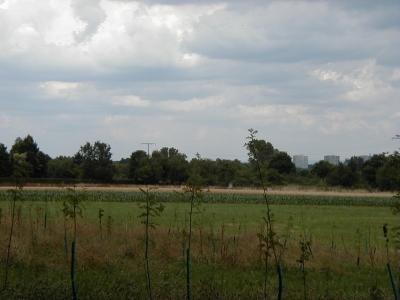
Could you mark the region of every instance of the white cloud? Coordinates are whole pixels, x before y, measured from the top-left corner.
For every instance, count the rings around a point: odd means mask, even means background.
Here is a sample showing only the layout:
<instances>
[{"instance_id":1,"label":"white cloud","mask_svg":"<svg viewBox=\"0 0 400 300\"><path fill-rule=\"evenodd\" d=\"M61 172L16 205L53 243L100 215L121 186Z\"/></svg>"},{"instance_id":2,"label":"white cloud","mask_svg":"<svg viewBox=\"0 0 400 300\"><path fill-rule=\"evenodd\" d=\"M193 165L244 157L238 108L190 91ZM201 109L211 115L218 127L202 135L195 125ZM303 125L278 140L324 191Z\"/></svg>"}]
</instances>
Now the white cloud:
<instances>
[{"instance_id":1,"label":"white cloud","mask_svg":"<svg viewBox=\"0 0 400 300\"><path fill-rule=\"evenodd\" d=\"M129 95L127 96L116 96L111 100L112 104L116 105L125 106L143 107L147 107L151 104L149 100L144 100L137 96L133 95Z\"/></svg>"},{"instance_id":2,"label":"white cloud","mask_svg":"<svg viewBox=\"0 0 400 300\"><path fill-rule=\"evenodd\" d=\"M206 111L211 109L215 109L221 106L225 102L225 98L222 96L214 96L203 99L199 99L195 98L190 100L185 101L171 100L163 101L157 104L157 108L158 107L164 110L173 111L193 112L198 111Z\"/></svg>"},{"instance_id":3,"label":"white cloud","mask_svg":"<svg viewBox=\"0 0 400 300\"><path fill-rule=\"evenodd\" d=\"M77 93L84 85L83 83L75 82L67 82L53 81L49 81L47 82L43 82L39 84L39 86L44 92L46 97L49 98L61 98L76 99L79 97Z\"/></svg>"}]
</instances>

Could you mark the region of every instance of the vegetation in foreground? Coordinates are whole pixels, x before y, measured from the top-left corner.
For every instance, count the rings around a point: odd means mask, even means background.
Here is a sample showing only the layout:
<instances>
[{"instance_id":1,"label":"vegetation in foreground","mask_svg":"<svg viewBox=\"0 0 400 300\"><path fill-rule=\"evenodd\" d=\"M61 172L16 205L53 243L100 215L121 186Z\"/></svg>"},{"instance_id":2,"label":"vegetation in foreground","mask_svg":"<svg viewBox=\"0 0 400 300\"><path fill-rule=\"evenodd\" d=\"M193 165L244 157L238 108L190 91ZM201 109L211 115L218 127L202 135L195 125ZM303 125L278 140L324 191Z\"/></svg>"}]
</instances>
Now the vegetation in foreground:
<instances>
[{"instance_id":1,"label":"vegetation in foreground","mask_svg":"<svg viewBox=\"0 0 400 300\"><path fill-rule=\"evenodd\" d=\"M393 294L386 266L387 259L382 225L387 222L389 230L389 258L398 281L398 245L391 230L398 220L387 207L369 207L302 205L273 205L276 222L276 229L282 245L282 266L284 282L283 299L303 299L303 269L306 273L306 299L393 299ZM186 297L185 251L189 227L189 203L167 203L160 217L153 220L161 225L150 232L148 246L148 273L145 265L146 231L139 217L142 209L135 203L111 202L85 202L81 218L77 218L76 281L79 299L102 299L119 298L148 299L147 277L151 272L152 294L153 299L182 299ZM260 248L259 234L267 230L261 221L263 205L255 204L201 204L194 217L191 253L191 287L192 299L263 299L264 269L263 252ZM64 220L62 201L25 201L17 202L13 244L7 289L2 292L1 299L23 298L28 299L47 298L70 299L72 295L70 272L71 253L65 242L64 231L71 242L74 235L74 220ZM1 236L1 262L4 267L7 241L5 233L9 232L11 214L9 202L2 201ZM269 300L277 297L278 278L272 272L267 279L267 293ZM299 259L304 251L310 255L301 269ZM301 244L305 232L310 245L302 252ZM0 273L4 279L3 266Z\"/></svg>"}]
</instances>

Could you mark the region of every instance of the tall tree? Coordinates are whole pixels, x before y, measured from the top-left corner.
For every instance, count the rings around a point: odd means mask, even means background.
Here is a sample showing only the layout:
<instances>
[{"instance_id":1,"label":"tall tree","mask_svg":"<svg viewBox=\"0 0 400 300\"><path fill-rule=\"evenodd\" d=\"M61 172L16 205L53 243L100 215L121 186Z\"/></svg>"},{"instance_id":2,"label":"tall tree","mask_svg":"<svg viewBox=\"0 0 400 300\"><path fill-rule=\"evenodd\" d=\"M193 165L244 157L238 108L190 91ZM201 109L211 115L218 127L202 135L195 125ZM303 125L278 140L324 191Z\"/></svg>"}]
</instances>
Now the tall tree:
<instances>
[{"instance_id":1,"label":"tall tree","mask_svg":"<svg viewBox=\"0 0 400 300\"><path fill-rule=\"evenodd\" d=\"M335 167L333 171L327 176L327 183L330 185L335 186L352 187L356 185L359 181L359 174L350 167L342 163L339 163L339 165Z\"/></svg>"},{"instance_id":2,"label":"tall tree","mask_svg":"<svg viewBox=\"0 0 400 300\"><path fill-rule=\"evenodd\" d=\"M4 144L0 143L0 177L10 177L12 174L12 167L11 162L10 155L7 150L7 148Z\"/></svg>"},{"instance_id":3,"label":"tall tree","mask_svg":"<svg viewBox=\"0 0 400 300\"><path fill-rule=\"evenodd\" d=\"M324 181L327 176L328 176L330 172L332 172L335 166L329 162L324 160L320 160L320 161L314 164L311 169L311 173L314 174L320 178Z\"/></svg>"},{"instance_id":4,"label":"tall tree","mask_svg":"<svg viewBox=\"0 0 400 300\"><path fill-rule=\"evenodd\" d=\"M38 144L34 141L33 137L28 134L23 140L19 137L16 139L10 151L11 156L16 153L22 154L26 154L26 162L32 166L32 171L29 175L34 178L47 177L47 163L51 158L46 154L39 150Z\"/></svg>"},{"instance_id":5,"label":"tall tree","mask_svg":"<svg viewBox=\"0 0 400 300\"><path fill-rule=\"evenodd\" d=\"M113 174L113 164L111 159L112 155L110 145L99 141L97 141L92 145L88 142L84 145L80 147L80 149L74 158L77 161L81 160L82 161L80 165L81 171L81 177L85 179L92 179L108 181L112 180Z\"/></svg>"},{"instance_id":6,"label":"tall tree","mask_svg":"<svg viewBox=\"0 0 400 300\"><path fill-rule=\"evenodd\" d=\"M77 165L75 164L74 163L73 158L69 157L61 156L59 156L54 159L53 159L48 162L48 166L47 173L49 178L77 178L79 174L77 169Z\"/></svg>"},{"instance_id":7,"label":"tall tree","mask_svg":"<svg viewBox=\"0 0 400 300\"><path fill-rule=\"evenodd\" d=\"M271 160L276 151L271 143L266 141L262 139L261 140L255 139L246 144L247 151L248 149L250 154L250 149L253 149L254 153L255 156L261 165L264 166ZM253 166L255 163L255 159L251 156L249 156L249 161Z\"/></svg>"},{"instance_id":8,"label":"tall tree","mask_svg":"<svg viewBox=\"0 0 400 300\"><path fill-rule=\"evenodd\" d=\"M286 174L293 173L297 170L294 164L290 155L289 155L285 152L279 151L273 155L269 163L268 168L269 169L273 169L277 170L280 174Z\"/></svg>"},{"instance_id":9,"label":"tall tree","mask_svg":"<svg viewBox=\"0 0 400 300\"><path fill-rule=\"evenodd\" d=\"M152 172L150 164L150 160L146 152L142 150L133 151L130 157L129 168L129 178L133 179L135 183L143 183L147 184L151 180L152 174Z\"/></svg>"},{"instance_id":10,"label":"tall tree","mask_svg":"<svg viewBox=\"0 0 400 300\"><path fill-rule=\"evenodd\" d=\"M387 157L387 160L383 166L379 168L376 175L377 179L377 184L380 190L400 191L400 153L396 151Z\"/></svg>"},{"instance_id":11,"label":"tall tree","mask_svg":"<svg viewBox=\"0 0 400 300\"><path fill-rule=\"evenodd\" d=\"M367 182L371 187L376 188L378 187L377 176L378 171L387 161L387 157L385 153L380 153L382 154L374 154L370 159L363 163L361 171L362 175Z\"/></svg>"}]
</instances>

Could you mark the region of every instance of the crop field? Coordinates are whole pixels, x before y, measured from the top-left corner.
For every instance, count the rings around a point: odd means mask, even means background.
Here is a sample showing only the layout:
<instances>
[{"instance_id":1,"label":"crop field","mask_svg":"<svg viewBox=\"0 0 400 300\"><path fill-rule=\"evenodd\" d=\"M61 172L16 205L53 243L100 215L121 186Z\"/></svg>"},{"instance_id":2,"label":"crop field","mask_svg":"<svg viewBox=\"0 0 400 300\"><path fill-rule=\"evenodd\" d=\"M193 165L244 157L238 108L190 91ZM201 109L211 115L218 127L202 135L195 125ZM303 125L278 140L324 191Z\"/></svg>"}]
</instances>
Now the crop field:
<instances>
[{"instance_id":1,"label":"crop field","mask_svg":"<svg viewBox=\"0 0 400 300\"><path fill-rule=\"evenodd\" d=\"M188 245L190 205L186 194L154 191L152 195L156 204L163 203L163 210L151 217L151 225L147 242L143 213L146 198L144 193L111 191L65 191L61 189L43 190L26 190L14 194L0 189L0 275L2 287L1 299L71 299L73 293L71 283L71 243L74 239L74 223L76 219L76 285L80 299L149 299L148 281L151 277L152 299L186 299L186 249ZM400 273L398 229L399 219L389 208L399 200L390 197L350 195L286 194L272 193L268 194L279 243L277 247L282 258L283 288L283 299L393 299L394 292L387 265L389 261L393 272L393 280L398 290ZM270 266L264 290L265 252L261 246L262 236L266 231L264 200L260 194L214 193L204 191L192 214L193 218L191 256L191 299L277 299L278 279L273 260L269 260ZM79 207L83 211L75 220L67 214L63 203L69 197L82 195ZM11 225L13 226L12 243L9 247ZM6 275L6 261L9 253L9 267ZM384 224L388 231L386 239L383 230ZM144 251L148 241L148 256ZM146 274L146 262L151 272Z\"/></svg>"}]
</instances>

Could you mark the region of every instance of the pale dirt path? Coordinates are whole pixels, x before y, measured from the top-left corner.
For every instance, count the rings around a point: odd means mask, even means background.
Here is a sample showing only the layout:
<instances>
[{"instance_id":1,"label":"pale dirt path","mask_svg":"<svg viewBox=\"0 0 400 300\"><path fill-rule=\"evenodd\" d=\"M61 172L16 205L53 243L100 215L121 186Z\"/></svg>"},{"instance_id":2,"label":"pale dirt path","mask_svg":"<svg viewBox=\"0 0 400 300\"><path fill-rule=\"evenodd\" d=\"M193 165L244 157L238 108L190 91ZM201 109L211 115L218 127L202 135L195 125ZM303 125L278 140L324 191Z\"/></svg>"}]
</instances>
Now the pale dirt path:
<instances>
[{"instance_id":1,"label":"pale dirt path","mask_svg":"<svg viewBox=\"0 0 400 300\"><path fill-rule=\"evenodd\" d=\"M303 195L326 196L341 196L364 197L376 197L389 198L393 196L393 193L387 192L372 192L365 190L355 190L335 189L319 190L316 188L292 187L283 187L281 188L272 188L268 189L268 194L279 195ZM83 185L81 184L77 186L79 189L84 187L88 191L122 192L140 192L139 186L129 185L124 186L100 185ZM261 194L263 193L262 189L248 188L232 188L234 189L210 187L204 189L204 192L210 191L209 192L218 194L222 193L227 194ZM60 190L60 187L54 186L37 186L29 185L24 187L24 190L53 191ZM173 192L175 191L180 192L184 186L162 187L148 186L154 189L155 192ZM0 190L7 190L13 187L10 186L0 186ZM146 186L142 186L143 189L146 189Z\"/></svg>"}]
</instances>

